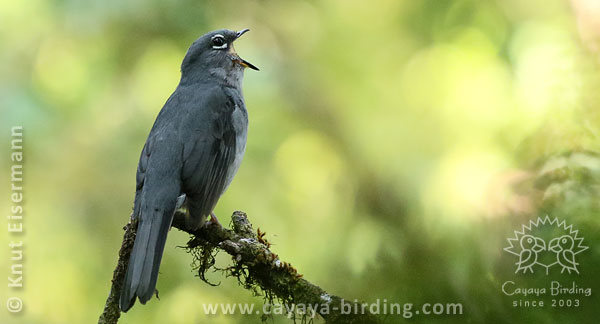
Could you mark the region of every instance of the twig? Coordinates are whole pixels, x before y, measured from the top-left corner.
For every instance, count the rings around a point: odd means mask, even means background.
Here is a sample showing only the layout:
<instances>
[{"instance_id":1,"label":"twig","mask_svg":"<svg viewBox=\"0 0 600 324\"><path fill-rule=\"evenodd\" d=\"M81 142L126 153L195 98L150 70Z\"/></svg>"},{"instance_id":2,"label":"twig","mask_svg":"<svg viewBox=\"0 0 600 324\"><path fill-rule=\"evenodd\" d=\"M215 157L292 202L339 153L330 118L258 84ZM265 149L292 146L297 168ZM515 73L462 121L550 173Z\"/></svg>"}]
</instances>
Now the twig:
<instances>
[{"instance_id":1,"label":"twig","mask_svg":"<svg viewBox=\"0 0 600 324\"><path fill-rule=\"evenodd\" d=\"M188 249L200 248L206 251L217 249L223 250L232 256L234 265L227 270L243 283L245 288L252 289L259 287L265 294L268 299L278 298L282 303L309 306L325 319L326 323L380 323L379 318L361 309L361 303L346 300L328 293L324 290L306 280L288 263L281 261L277 255L270 251L269 244L264 238L264 233L259 230L254 231L245 213L237 211L233 213L232 218L233 229L224 228L220 224L212 222L196 231L186 230L183 212L178 211L175 215L172 226L190 234L192 238L188 243ZM100 317L99 324L117 324L120 313L118 302L124 276L135 236L135 230L133 224L127 224L123 244L119 253L119 260L113 275L113 280L111 290L104 311ZM203 279L203 273L207 271L206 262L211 266L210 261L200 259L199 274ZM207 253L201 253L205 259ZM208 257L212 257L209 251Z\"/></svg>"},{"instance_id":2,"label":"twig","mask_svg":"<svg viewBox=\"0 0 600 324\"><path fill-rule=\"evenodd\" d=\"M123 282L126 272L134 242L136 233L136 225L131 222L124 227L125 231L121 248L120 247L118 262L113 274L111 289L102 314L99 319L98 324L116 324L120 316L119 299L123 284Z\"/></svg>"}]
</instances>

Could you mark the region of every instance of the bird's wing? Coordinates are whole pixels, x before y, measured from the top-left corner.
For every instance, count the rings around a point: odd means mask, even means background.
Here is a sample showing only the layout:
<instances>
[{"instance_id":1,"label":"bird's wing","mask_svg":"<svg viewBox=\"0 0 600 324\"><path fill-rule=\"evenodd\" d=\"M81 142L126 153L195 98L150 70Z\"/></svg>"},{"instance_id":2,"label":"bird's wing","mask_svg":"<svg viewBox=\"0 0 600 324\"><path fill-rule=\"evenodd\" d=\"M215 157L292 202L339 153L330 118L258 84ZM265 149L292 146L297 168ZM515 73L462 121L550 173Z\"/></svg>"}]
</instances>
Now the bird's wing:
<instances>
[{"instance_id":1,"label":"bird's wing","mask_svg":"<svg viewBox=\"0 0 600 324\"><path fill-rule=\"evenodd\" d=\"M201 102L204 107L200 107L203 111L199 119L190 124L186 124L188 140L184 145L184 152L183 157L184 161L182 173L183 189L187 196L188 207L192 216L189 226L196 227L199 222L212 211L227 184L227 174L234 161L236 152L236 133L232 120L232 114L236 107L236 103L230 98L222 93L214 93Z\"/></svg>"},{"instance_id":2,"label":"bird's wing","mask_svg":"<svg viewBox=\"0 0 600 324\"><path fill-rule=\"evenodd\" d=\"M565 250L561 252L562 256L562 261L566 263L564 266L568 266L574 268L576 268L577 264L575 260L575 254L570 250Z\"/></svg>"},{"instance_id":3,"label":"bird's wing","mask_svg":"<svg viewBox=\"0 0 600 324\"><path fill-rule=\"evenodd\" d=\"M527 266L532 262L533 258L533 252L530 250L523 250L520 254L520 258L517 264L519 267L523 265Z\"/></svg>"},{"instance_id":4,"label":"bird's wing","mask_svg":"<svg viewBox=\"0 0 600 324\"><path fill-rule=\"evenodd\" d=\"M133 217L138 220L140 209L141 197L146 177L146 173L147 169L151 151L150 146L151 137L149 137L146 142L142 150L138 164L136 175L136 192L134 200L134 210Z\"/></svg>"},{"instance_id":5,"label":"bird's wing","mask_svg":"<svg viewBox=\"0 0 600 324\"><path fill-rule=\"evenodd\" d=\"M142 152L138 166L136 198L134 210L134 214L138 221L136 239L129 259L129 263L123 286L123 291L120 298L120 308L125 311L130 308L138 297L143 304L150 299L154 292L163 251L175 208L177 199L181 192L181 182L182 146L179 141L178 134L172 123L173 119L168 115L163 115L164 120L157 120L150 134ZM163 123L159 128L155 125Z\"/></svg>"},{"instance_id":6,"label":"bird's wing","mask_svg":"<svg viewBox=\"0 0 600 324\"><path fill-rule=\"evenodd\" d=\"M159 113L153 125L140 155L136 176L136 192L134 202L134 218L138 218L140 211L141 196L146 179L147 171L149 162L153 149L153 144L157 138L165 135L166 130L173 127L171 124L176 120L177 107L179 103L174 92L169 98ZM176 140L176 138L172 136L172 140Z\"/></svg>"}]
</instances>

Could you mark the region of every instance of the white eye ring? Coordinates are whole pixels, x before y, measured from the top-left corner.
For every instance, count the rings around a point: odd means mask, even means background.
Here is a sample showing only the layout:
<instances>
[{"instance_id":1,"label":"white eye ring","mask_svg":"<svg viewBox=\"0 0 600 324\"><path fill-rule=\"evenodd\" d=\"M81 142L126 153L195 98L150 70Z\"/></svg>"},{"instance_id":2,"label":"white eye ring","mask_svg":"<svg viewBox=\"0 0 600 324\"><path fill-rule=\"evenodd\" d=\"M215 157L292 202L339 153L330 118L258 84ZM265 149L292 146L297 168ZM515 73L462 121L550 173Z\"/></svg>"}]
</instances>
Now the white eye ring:
<instances>
[{"instance_id":1,"label":"white eye ring","mask_svg":"<svg viewBox=\"0 0 600 324\"><path fill-rule=\"evenodd\" d=\"M220 40L224 43L222 45L213 45L212 48L215 49L224 49L228 47L228 45L226 41L225 43L224 36L217 34L212 37L211 40L213 43L214 44L214 41L217 39L222 39Z\"/></svg>"}]
</instances>

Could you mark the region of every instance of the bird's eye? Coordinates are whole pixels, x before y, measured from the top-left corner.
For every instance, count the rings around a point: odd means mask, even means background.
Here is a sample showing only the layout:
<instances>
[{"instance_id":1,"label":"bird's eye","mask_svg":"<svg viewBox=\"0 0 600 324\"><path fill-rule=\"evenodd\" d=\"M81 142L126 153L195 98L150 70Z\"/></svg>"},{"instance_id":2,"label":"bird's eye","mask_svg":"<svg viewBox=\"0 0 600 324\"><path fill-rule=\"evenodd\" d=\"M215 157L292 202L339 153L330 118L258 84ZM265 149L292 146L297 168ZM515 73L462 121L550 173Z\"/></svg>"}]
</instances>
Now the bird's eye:
<instances>
[{"instance_id":1,"label":"bird's eye","mask_svg":"<svg viewBox=\"0 0 600 324\"><path fill-rule=\"evenodd\" d=\"M530 243L534 240L531 238L529 238L527 239L528 243Z\"/></svg>"},{"instance_id":2,"label":"bird's eye","mask_svg":"<svg viewBox=\"0 0 600 324\"><path fill-rule=\"evenodd\" d=\"M566 237L565 239L564 237L562 240L562 243L566 243L567 241Z\"/></svg>"},{"instance_id":3,"label":"bird's eye","mask_svg":"<svg viewBox=\"0 0 600 324\"><path fill-rule=\"evenodd\" d=\"M215 49L222 49L227 48L227 44L223 36L219 34L216 35L211 38L212 42L212 47Z\"/></svg>"}]
</instances>

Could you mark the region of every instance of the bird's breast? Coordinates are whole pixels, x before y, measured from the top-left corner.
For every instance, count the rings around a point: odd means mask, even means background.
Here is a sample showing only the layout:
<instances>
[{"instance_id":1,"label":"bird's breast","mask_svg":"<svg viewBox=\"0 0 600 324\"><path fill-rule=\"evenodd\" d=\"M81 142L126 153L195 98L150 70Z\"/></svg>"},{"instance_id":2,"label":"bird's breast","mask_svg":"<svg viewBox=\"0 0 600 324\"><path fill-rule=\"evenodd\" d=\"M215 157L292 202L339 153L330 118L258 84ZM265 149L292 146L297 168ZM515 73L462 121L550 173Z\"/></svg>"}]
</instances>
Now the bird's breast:
<instances>
[{"instance_id":1,"label":"bird's breast","mask_svg":"<svg viewBox=\"0 0 600 324\"><path fill-rule=\"evenodd\" d=\"M236 104L235 108L232 114L231 122L232 122L235 133L236 139L235 152L235 156L229 169L226 175L226 184L225 189L227 188L233 179L239 168L243 159L245 152L247 138L248 118L247 113L244 106L243 107L243 101L240 105Z\"/></svg>"}]
</instances>

